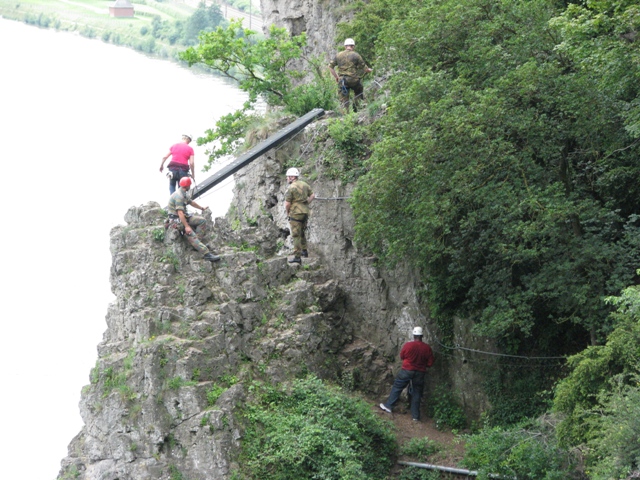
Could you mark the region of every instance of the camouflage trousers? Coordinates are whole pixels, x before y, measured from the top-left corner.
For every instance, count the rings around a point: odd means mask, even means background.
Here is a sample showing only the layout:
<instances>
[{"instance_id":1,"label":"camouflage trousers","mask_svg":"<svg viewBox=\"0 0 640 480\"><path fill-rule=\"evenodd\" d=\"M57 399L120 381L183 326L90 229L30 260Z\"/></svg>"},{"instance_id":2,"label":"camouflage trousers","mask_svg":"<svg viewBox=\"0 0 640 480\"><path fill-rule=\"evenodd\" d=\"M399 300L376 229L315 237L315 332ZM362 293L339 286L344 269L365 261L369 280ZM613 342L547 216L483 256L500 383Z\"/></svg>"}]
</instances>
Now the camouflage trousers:
<instances>
[{"instance_id":1,"label":"camouflage trousers","mask_svg":"<svg viewBox=\"0 0 640 480\"><path fill-rule=\"evenodd\" d=\"M184 227L177 216L175 218L171 217L168 222L168 226L179 230L184 236L188 242L195 250L204 255L209 252L208 247L201 241L206 237L207 231L206 219L201 216L193 215L188 217L187 218L187 222L192 229L192 233L188 234L184 231Z\"/></svg>"},{"instance_id":2,"label":"camouflage trousers","mask_svg":"<svg viewBox=\"0 0 640 480\"><path fill-rule=\"evenodd\" d=\"M341 76L339 83L339 93L340 103L345 112L349 112L350 92L352 89L354 93L353 106L354 113L357 111L360 101L364 99L362 82L359 78L347 76Z\"/></svg>"},{"instance_id":3,"label":"camouflage trousers","mask_svg":"<svg viewBox=\"0 0 640 480\"><path fill-rule=\"evenodd\" d=\"M289 218L290 229L293 242L294 249L293 253L295 257L300 257L303 250L307 250L307 243L306 234L308 215L296 215L295 218L291 215Z\"/></svg>"}]
</instances>

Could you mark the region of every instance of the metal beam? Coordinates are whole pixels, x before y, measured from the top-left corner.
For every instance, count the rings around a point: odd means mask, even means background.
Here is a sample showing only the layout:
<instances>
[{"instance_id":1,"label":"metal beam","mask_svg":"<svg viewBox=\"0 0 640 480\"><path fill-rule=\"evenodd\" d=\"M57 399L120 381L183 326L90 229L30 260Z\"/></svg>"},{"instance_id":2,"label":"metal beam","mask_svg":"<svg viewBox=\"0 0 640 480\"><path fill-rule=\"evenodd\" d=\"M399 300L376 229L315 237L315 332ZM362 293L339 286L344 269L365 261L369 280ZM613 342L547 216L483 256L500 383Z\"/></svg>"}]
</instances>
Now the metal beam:
<instances>
[{"instance_id":1,"label":"metal beam","mask_svg":"<svg viewBox=\"0 0 640 480\"><path fill-rule=\"evenodd\" d=\"M302 130L310 123L325 114L325 110L318 108L309 112L260 143L202 182L194 189L192 197L194 199L200 196L218 184L270 150L276 147Z\"/></svg>"}]
</instances>

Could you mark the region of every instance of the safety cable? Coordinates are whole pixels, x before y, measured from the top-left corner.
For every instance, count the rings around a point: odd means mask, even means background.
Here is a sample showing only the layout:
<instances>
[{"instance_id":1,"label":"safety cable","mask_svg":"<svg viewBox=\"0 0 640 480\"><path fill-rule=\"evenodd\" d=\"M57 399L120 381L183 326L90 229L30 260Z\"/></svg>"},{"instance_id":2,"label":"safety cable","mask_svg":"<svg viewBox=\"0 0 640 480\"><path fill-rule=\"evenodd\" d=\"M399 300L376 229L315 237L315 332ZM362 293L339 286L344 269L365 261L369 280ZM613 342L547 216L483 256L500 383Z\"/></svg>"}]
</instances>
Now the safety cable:
<instances>
[{"instance_id":1,"label":"safety cable","mask_svg":"<svg viewBox=\"0 0 640 480\"><path fill-rule=\"evenodd\" d=\"M434 340L442 347L446 349L453 350L460 350L483 354L487 355L505 357L512 358L516 358L530 360L536 360L557 359L566 360L567 356L552 356L548 357L536 356L525 356L505 354L484 351L473 349L468 348L457 345L453 347L442 344L438 339Z\"/></svg>"}]
</instances>

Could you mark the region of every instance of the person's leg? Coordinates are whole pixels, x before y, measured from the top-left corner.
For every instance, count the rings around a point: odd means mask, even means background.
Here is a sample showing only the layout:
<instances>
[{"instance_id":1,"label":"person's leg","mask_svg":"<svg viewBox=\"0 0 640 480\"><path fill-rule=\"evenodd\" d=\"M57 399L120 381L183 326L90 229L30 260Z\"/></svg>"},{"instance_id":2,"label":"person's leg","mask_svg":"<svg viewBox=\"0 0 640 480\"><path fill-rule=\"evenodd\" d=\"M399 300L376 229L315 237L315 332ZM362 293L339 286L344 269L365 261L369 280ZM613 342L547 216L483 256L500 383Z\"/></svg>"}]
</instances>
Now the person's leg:
<instances>
[{"instance_id":1,"label":"person's leg","mask_svg":"<svg viewBox=\"0 0 640 480\"><path fill-rule=\"evenodd\" d=\"M400 395L404 389L409 383L412 377L411 372L404 370L400 370L394 381L391 392L387 400L384 404L386 407L390 409L398 402Z\"/></svg>"},{"instance_id":2,"label":"person's leg","mask_svg":"<svg viewBox=\"0 0 640 480\"><path fill-rule=\"evenodd\" d=\"M340 104L345 113L348 113L349 109L349 101L350 91L345 82L344 77L342 77L339 83L339 96Z\"/></svg>"},{"instance_id":3,"label":"person's leg","mask_svg":"<svg viewBox=\"0 0 640 480\"><path fill-rule=\"evenodd\" d=\"M363 90L363 86L361 81L359 80L350 88L354 91L353 108L354 112L358 111L361 100L364 100Z\"/></svg>"},{"instance_id":4,"label":"person's leg","mask_svg":"<svg viewBox=\"0 0 640 480\"><path fill-rule=\"evenodd\" d=\"M290 223L290 229L293 242L294 252L293 251L294 257L299 258L301 257L302 249L302 239L301 241L303 226L303 222L291 219L289 223Z\"/></svg>"},{"instance_id":5,"label":"person's leg","mask_svg":"<svg viewBox=\"0 0 640 480\"><path fill-rule=\"evenodd\" d=\"M420 407L424 386L425 376L425 372L414 372L412 383L411 410L412 418L416 420L420 420Z\"/></svg>"},{"instance_id":6,"label":"person's leg","mask_svg":"<svg viewBox=\"0 0 640 480\"><path fill-rule=\"evenodd\" d=\"M206 221L204 217L198 215L194 215L189 217L188 221L189 225L193 228L197 235L198 239L204 242L206 238L206 236L208 229Z\"/></svg>"},{"instance_id":7,"label":"person's leg","mask_svg":"<svg viewBox=\"0 0 640 480\"><path fill-rule=\"evenodd\" d=\"M307 251L307 243L306 234L308 218L307 216L302 223L301 221L301 229L300 244L301 252L303 252Z\"/></svg>"},{"instance_id":8,"label":"person's leg","mask_svg":"<svg viewBox=\"0 0 640 480\"><path fill-rule=\"evenodd\" d=\"M201 217L197 216L191 216L187 220L189 224L193 229L190 235L185 232L184 236L187 240L190 245L197 251L203 255L209 253L209 249L198 237L197 229L200 224L201 226L201 220L205 220Z\"/></svg>"},{"instance_id":9,"label":"person's leg","mask_svg":"<svg viewBox=\"0 0 640 480\"><path fill-rule=\"evenodd\" d=\"M176 176L176 172L172 170L170 170L172 174L172 176L169 181L170 183L170 194L171 194L175 193L177 181Z\"/></svg>"}]
</instances>

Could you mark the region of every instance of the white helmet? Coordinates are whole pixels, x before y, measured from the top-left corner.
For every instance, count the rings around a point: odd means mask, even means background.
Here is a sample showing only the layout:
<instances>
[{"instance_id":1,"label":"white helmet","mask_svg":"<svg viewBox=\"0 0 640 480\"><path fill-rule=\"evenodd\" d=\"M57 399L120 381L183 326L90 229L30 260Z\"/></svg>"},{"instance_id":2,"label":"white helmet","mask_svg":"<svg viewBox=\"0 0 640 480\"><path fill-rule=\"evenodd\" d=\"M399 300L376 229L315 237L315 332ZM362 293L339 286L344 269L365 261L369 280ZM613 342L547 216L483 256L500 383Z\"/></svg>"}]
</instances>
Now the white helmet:
<instances>
[{"instance_id":1,"label":"white helmet","mask_svg":"<svg viewBox=\"0 0 640 480\"><path fill-rule=\"evenodd\" d=\"M415 336L422 336L423 334L423 329L420 327L414 327L413 330L412 334Z\"/></svg>"},{"instance_id":2,"label":"white helmet","mask_svg":"<svg viewBox=\"0 0 640 480\"><path fill-rule=\"evenodd\" d=\"M298 169L293 167L294 168L289 168L286 173L286 176L292 176L299 177L300 175L300 173Z\"/></svg>"},{"instance_id":3,"label":"white helmet","mask_svg":"<svg viewBox=\"0 0 640 480\"><path fill-rule=\"evenodd\" d=\"M190 134L184 134L181 136L186 137L190 140L188 141L191 141L193 140L193 136Z\"/></svg>"},{"instance_id":4,"label":"white helmet","mask_svg":"<svg viewBox=\"0 0 640 480\"><path fill-rule=\"evenodd\" d=\"M344 46L355 46L355 42L354 39L350 38L346 38L344 42Z\"/></svg>"}]
</instances>

